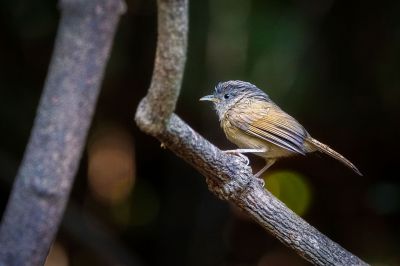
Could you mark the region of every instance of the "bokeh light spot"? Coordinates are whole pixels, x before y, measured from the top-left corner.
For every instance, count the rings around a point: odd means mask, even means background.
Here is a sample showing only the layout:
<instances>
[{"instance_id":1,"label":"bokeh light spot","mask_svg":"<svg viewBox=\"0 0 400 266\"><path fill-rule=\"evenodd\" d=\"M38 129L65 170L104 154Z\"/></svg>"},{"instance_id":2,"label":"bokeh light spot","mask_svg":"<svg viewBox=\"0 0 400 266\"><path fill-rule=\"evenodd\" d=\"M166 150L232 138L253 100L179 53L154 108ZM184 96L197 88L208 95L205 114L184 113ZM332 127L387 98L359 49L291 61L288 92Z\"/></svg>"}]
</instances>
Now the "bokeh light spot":
<instances>
[{"instance_id":1,"label":"bokeh light spot","mask_svg":"<svg viewBox=\"0 0 400 266\"><path fill-rule=\"evenodd\" d=\"M127 199L133 187L135 179L135 165L133 143L131 135L124 129L114 126L108 126L96 130L89 141L88 154L88 178L90 190L95 199L103 203L111 205L118 204Z\"/></svg>"},{"instance_id":2,"label":"bokeh light spot","mask_svg":"<svg viewBox=\"0 0 400 266\"><path fill-rule=\"evenodd\" d=\"M65 249L62 245L57 242L55 242L52 246L50 250L49 254L46 259L45 266L68 266L69 264L69 260L68 255Z\"/></svg>"},{"instance_id":3,"label":"bokeh light spot","mask_svg":"<svg viewBox=\"0 0 400 266\"><path fill-rule=\"evenodd\" d=\"M264 179L266 182L266 189L287 205L289 208L299 215L304 215L308 208L310 204L312 195L310 187L304 176L296 172L290 171L278 171L270 173L264 175Z\"/></svg>"}]
</instances>

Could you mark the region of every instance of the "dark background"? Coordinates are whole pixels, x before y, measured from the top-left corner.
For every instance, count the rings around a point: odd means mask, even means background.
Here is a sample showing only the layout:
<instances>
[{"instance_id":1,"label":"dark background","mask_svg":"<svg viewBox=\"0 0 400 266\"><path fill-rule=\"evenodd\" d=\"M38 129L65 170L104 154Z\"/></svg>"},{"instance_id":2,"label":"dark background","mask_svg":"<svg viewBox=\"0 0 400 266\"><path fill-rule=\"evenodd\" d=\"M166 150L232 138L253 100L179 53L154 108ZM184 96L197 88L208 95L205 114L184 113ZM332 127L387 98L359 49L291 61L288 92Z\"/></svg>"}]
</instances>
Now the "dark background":
<instances>
[{"instance_id":1,"label":"dark background","mask_svg":"<svg viewBox=\"0 0 400 266\"><path fill-rule=\"evenodd\" d=\"M364 175L360 177L338 162L323 155L312 155L281 160L266 175L268 188L305 219L330 238L370 263L377 265L400 265L400 183L398 171L400 100L400 1L268 0L192 0L190 4L190 25L188 57L182 91L176 112L195 129L222 149L235 147L225 139L211 105L197 101L200 97L210 93L218 81L233 79L247 80L265 90L276 103L302 123L313 136L340 152L356 164ZM140 132L133 120L136 107L148 88L152 71L156 38L156 1L128 0L128 12L122 17L105 77L95 116L68 207L47 264L52 265L307 265L307 263L227 203L220 201L207 190L203 177L169 151L161 148L158 141ZM4 210L12 182L22 158L32 125L51 55L60 14L54 0L1 0L0 9L0 214ZM260 168L263 161L251 156L253 168Z\"/></svg>"}]
</instances>

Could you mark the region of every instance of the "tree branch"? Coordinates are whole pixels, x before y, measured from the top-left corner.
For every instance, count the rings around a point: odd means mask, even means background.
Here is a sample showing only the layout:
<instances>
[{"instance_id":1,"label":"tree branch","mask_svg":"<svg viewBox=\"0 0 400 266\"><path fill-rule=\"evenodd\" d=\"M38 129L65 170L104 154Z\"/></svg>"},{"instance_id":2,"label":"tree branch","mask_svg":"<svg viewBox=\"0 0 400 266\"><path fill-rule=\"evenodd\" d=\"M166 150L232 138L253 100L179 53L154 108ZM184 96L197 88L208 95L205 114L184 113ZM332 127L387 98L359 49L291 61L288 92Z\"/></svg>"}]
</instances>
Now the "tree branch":
<instances>
[{"instance_id":1,"label":"tree branch","mask_svg":"<svg viewBox=\"0 0 400 266\"><path fill-rule=\"evenodd\" d=\"M33 130L13 187L0 229L0 265L43 265L63 214L72 184L76 173L95 106L106 63L108 59L113 38L119 17L126 10L123 0L60 0L60 6L62 14L48 75L35 120Z\"/></svg>"},{"instance_id":2,"label":"tree branch","mask_svg":"<svg viewBox=\"0 0 400 266\"><path fill-rule=\"evenodd\" d=\"M155 67L151 84L148 93L138 106L135 119L139 127L145 132L157 138L166 146L190 164L206 177L209 189L221 199L230 201L249 215L263 227L282 242L293 249L300 255L309 261L317 265L368 265L322 234L290 210L263 187L263 182L252 175L251 168L245 165L239 157L225 154L198 134L173 113L180 88L184 68L187 38L188 22L188 4L186 0L158 0L158 38Z\"/></svg>"}]
</instances>

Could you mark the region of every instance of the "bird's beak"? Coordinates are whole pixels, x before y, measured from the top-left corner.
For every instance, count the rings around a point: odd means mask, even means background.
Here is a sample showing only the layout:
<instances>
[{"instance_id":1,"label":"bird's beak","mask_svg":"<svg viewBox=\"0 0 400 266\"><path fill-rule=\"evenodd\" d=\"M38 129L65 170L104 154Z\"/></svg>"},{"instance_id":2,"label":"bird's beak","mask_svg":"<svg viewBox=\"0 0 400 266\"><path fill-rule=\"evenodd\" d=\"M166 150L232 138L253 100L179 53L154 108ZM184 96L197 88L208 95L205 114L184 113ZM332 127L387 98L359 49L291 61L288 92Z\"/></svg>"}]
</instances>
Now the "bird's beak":
<instances>
[{"instance_id":1,"label":"bird's beak","mask_svg":"<svg viewBox=\"0 0 400 266\"><path fill-rule=\"evenodd\" d=\"M205 96L199 99L201 101L210 101L215 103L219 102L219 99L217 98L213 95L209 95Z\"/></svg>"}]
</instances>

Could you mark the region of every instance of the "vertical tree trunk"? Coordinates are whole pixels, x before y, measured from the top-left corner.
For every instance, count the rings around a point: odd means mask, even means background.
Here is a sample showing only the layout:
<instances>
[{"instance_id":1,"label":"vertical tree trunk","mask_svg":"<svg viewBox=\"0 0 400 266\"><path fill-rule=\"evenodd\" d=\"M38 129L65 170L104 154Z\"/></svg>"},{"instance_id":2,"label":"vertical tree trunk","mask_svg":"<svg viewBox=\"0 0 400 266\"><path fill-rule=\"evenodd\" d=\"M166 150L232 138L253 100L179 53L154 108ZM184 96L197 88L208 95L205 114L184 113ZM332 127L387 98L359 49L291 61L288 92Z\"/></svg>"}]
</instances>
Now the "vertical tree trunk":
<instances>
[{"instance_id":1,"label":"vertical tree trunk","mask_svg":"<svg viewBox=\"0 0 400 266\"><path fill-rule=\"evenodd\" d=\"M0 265L43 265L63 214L79 163L94 110L104 71L119 18L125 8L123 0L63 0L59 2L62 13L53 54L47 78L34 123L32 133L16 178L0 229Z\"/></svg>"}]
</instances>

